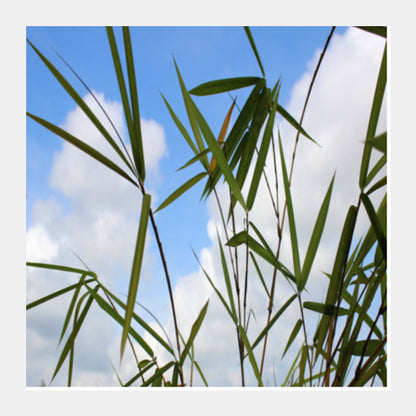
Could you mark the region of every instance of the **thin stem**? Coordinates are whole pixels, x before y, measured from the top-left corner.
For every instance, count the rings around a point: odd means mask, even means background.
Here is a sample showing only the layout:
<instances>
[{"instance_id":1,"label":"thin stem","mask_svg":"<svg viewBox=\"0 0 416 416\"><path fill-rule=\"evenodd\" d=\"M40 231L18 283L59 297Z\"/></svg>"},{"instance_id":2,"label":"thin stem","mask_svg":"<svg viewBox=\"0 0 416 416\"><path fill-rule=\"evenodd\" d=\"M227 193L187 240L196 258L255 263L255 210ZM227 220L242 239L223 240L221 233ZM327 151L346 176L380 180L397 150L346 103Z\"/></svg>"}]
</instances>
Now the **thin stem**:
<instances>
[{"instance_id":1,"label":"thin stem","mask_svg":"<svg viewBox=\"0 0 416 416\"><path fill-rule=\"evenodd\" d=\"M308 91L299 123L299 125L302 125L303 120L306 109L312 89L314 83L322 61L336 27L334 25L331 30L314 72ZM280 227L278 219L278 232L279 240L276 254L276 258L278 258L280 253L280 249L285 216L287 205L285 200ZM267 324L270 323L274 293L277 274L277 270L275 267L273 274L272 285L270 293L270 299L268 313ZM300 132L298 130L296 137L292 157L292 159L289 177L289 187L291 184L294 164L298 141L299 141ZM261 361L260 374L262 374L268 338L268 333L267 333L264 340L262 357ZM278 192L276 161L275 164L276 188L276 194ZM275 153L274 141L272 141L273 149ZM273 134L271 139L273 140Z\"/></svg>"},{"instance_id":2,"label":"thin stem","mask_svg":"<svg viewBox=\"0 0 416 416\"><path fill-rule=\"evenodd\" d=\"M171 306L174 324L176 339L178 354L180 358L181 352L179 335L179 331L177 322L176 311L173 295L170 276L168 270L163 248L162 243L160 239L159 233L154 219L154 215L152 210L150 207L149 215L154 233L157 243L165 275L168 289ZM182 365L179 369L179 373L181 380L182 384L184 384L183 372ZM146 194L143 182L140 180L140 188L144 196L145 192Z\"/></svg>"},{"instance_id":3,"label":"thin stem","mask_svg":"<svg viewBox=\"0 0 416 416\"><path fill-rule=\"evenodd\" d=\"M301 298L301 294L297 289L297 294L300 310L304 335L306 348L307 353L307 357L310 373L310 386L312 386L312 366L308 343L307 338L306 327L304 315L302 302Z\"/></svg>"},{"instance_id":4,"label":"thin stem","mask_svg":"<svg viewBox=\"0 0 416 416\"><path fill-rule=\"evenodd\" d=\"M248 323L246 320L247 301L248 281L248 266L249 250L248 241L246 244L246 258L245 271L244 292L243 300L244 320L244 328L248 327ZM247 237L248 239L249 232L249 228L248 211L246 211L246 219L245 217L246 227Z\"/></svg>"},{"instance_id":5,"label":"thin stem","mask_svg":"<svg viewBox=\"0 0 416 416\"><path fill-rule=\"evenodd\" d=\"M241 326L241 309L240 292L238 270L238 265L237 248L235 248L235 259L236 265L234 262L231 247L229 247L229 253L233 271L233 275L235 284L237 297L238 315L238 321ZM236 326L236 332L238 344L239 351L240 365L242 384L243 388L245 386L244 365L244 344L240 334ZM228 230L222 208L215 186L213 184L213 189L217 204L219 209L220 215L227 241L229 240ZM235 223L234 210L231 210L232 223L233 227L233 232L235 235ZM232 200L231 189L230 192L230 204Z\"/></svg>"}]
</instances>

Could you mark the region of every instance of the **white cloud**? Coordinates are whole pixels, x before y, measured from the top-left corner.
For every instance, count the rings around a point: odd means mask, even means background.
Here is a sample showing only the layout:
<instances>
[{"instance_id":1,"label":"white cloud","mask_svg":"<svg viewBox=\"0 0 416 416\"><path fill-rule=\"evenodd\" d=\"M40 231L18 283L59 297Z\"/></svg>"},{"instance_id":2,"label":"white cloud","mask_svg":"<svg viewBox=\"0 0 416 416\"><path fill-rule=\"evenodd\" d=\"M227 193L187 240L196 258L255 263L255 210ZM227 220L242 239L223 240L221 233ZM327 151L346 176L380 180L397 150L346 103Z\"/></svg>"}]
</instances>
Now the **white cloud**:
<instances>
[{"instance_id":1,"label":"white cloud","mask_svg":"<svg viewBox=\"0 0 416 416\"><path fill-rule=\"evenodd\" d=\"M66 205L54 199L48 200L37 199L34 203L32 213L32 224L27 233L27 261L40 261L84 268L72 251L79 255L89 267L96 272L103 283L108 284L117 293L127 293L126 279L120 279L129 275L136 239L141 200L140 192L128 182L68 143L64 142L62 150L55 154L50 177L51 186L66 198ZM113 339L120 339L112 321L99 308L92 308L88 315L85 332L81 331L76 344L76 371L74 375L74 385L90 385L117 384L109 362L110 355L117 363L119 343L115 348ZM65 296L49 302L29 311L27 315L28 338L27 343L27 380L29 385L38 385L42 379L49 382L58 357L57 342L71 297ZM95 148L122 167L122 161L80 109L76 108L67 115L63 128ZM27 297L30 302L53 291L74 283L79 279L78 275L29 268L27 276ZM148 155L146 159L148 172L158 173L160 159L166 154L165 131L155 120L142 120L144 145ZM102 93L95 93L123 138L125 131L120 103L107 101ZM149 233L146 243L146 252L143 270L145 275L150 275L154 267L154 256L152 252L153 237ZM89 95L84 100L96 114L101 114L96 103ZM99 116L101 121L109 131L113 131L105 117ZM65 375L58 375L56 385L65 384ZM152 191L154 201L157 195ZM147 283L144 277L143 286Z\"/></svg>"},{"instance_id":2,"label":"white cloud","mask_svg":"<svg viewBox=\"0 0 416 416\"><path fill-rule=\"evenodd\" d=\"M56 245L52 242L48 234L44 228L40 225L36 225L28 230L26 239L27 243L27 258L33 261L44 262L49 262L55 257L57 253L57 249Z\"/></svg>"}]
</instances>

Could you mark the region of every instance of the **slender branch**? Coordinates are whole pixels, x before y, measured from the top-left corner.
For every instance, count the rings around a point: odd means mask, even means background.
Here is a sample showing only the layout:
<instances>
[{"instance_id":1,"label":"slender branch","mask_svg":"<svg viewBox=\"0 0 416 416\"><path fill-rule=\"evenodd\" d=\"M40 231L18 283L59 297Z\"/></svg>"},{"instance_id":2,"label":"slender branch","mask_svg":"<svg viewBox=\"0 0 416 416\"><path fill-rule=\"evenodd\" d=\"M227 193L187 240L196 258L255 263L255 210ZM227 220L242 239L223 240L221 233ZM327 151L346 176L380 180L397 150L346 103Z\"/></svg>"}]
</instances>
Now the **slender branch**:
<instances>
[{"instance_id":1,"label":"slender branch","mask_svg":"<svg viewBox=\"0 0 416 416\"><path fill-rule=\"evenodd\" d=\"M302 125L303 120L306 109L312 89L314 83L322 61L336 27L334 25L331 30L314 72L307 94L299 124ZM275 267L273 274L271 291L270 292L270 300L269 304L267 324L269 324L271 318L274 293L277 274L277 270ZM285 200L280 227L278 218L278 237L279 235L278 247L276 253L276 258L279 257L284 223L287 204ZM300 132L298 130L296 137L292 157L292 159L289 177L289 187L291 184L294 164L298 141L299 141ZM266 334L263 346L263 351L260 370L260 374L262 374L267 342L268 338L268 334ZM278 191L276 161L275 164L276 186L276 192ZM272 144L274 150L274 140Z\"/></svg>"},{"instance_id":2,"label":"slender branch","mask_svg":"<svg viewBox=\"0 0 416 416\"><path fill-rule=\"evenodd\" d=\"M309 352L309 348L307 338L306 327L303 309L301 297L301 293L297 289L297 294L300 310L304 335L306 348L307 352L307 357L310 373L310 386L312 386L312 365L311 358Z\"/></svg>"}]
</instances>

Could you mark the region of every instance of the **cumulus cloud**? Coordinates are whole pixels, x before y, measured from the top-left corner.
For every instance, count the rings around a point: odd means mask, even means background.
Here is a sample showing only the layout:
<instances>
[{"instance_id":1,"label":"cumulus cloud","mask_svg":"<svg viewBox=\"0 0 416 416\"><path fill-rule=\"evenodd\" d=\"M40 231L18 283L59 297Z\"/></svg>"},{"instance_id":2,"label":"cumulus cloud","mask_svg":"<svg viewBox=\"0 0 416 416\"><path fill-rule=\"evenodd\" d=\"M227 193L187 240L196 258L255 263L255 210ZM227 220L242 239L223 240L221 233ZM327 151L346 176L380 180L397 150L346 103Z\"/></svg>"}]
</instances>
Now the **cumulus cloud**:
<instances>
[{"instance_id":1,"label":"cumulus cloud","mask_svg":"<svg viewBox=\"0 0 416 416\"><path fill-rule=\"evenodd\" d=\"M27 231L27 261L47 262L83 268L75 253L97 274L102 282L123 293L127 293L126 279L129 275L137 231L141 200L138 190L122 178L65 141L61 150L55 154L50 177L50 185L64 197L65 203L57 199L35 200L32 210L32 224ZM71 294L49 302L29 311L27 317L27 385L39 385L42 379L49 382L58 358L57 342L70 300ZM109 357L114 359L114 339L119 339L119 330L99 308L93 306L88 315L85 332L81 331L77 339L75 360L78 372L74 373L74 385L105 385L118 383L109 364ZM76 137L84 141L121 166L123 162L81 110L77 107L67 115L62 127ZM28 268L27 281L27 297L29 302L76 282L80 276L72 274ZM155 121L142 119L144 148L146 152L146 167L150 175L159 173L159 161L167 152L164 129ZM102 93L95 93L121 135L126 137L121 103L108 101ZM146 242L146 254L143 268L145 276L151 274L154 266L154 256L152 250L153 239L148 235ZM102 114L93 98L87 95L84 99L96 114ZM103 114L100 119L108 131L114 132ZM58 375L55 384L60 385L66 382L64 375Z\"/></svg>"}]
</instances>

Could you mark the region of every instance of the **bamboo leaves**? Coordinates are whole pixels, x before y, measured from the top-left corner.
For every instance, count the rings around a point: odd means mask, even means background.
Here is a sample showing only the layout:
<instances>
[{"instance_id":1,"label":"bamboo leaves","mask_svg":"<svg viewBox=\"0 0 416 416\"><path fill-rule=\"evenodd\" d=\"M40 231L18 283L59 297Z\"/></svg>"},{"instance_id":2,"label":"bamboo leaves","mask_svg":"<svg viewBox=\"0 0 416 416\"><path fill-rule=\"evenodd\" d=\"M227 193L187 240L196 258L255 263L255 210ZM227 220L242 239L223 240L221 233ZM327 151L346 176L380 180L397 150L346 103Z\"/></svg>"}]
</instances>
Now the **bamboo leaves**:
<instances>
[{"instance_id":1,"label":"bamboo leaves","mask_svg":"<svg viewBox=\"0 0 416 416\"><path fill-rule=\"evenodd\" d=\"M190 94L200 96L211 95L243 88L256 84L261 78L255 77L238 77L236 78L231 78L212 81L202 84L196 87L189 91Z\"/></svg>"},{"instance_id":2,"label":"bamboo leaves","mask_svg":"<svg viewBox=\"0 0 416 416\"><path fill-rule=\"evenodd\" d=\"M121 342L120 356L122 359L123 356L131 321L135 304L140 275L145 243L150 206L151 199L150 195L146 194L143 197L140 221L138 231L136 245L131 274L128 295L126 311Z\"/></svg>"}]
</instances>

